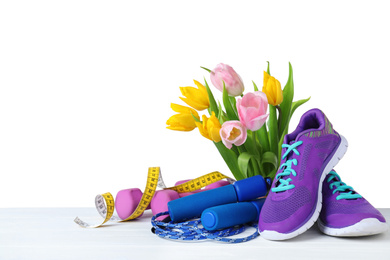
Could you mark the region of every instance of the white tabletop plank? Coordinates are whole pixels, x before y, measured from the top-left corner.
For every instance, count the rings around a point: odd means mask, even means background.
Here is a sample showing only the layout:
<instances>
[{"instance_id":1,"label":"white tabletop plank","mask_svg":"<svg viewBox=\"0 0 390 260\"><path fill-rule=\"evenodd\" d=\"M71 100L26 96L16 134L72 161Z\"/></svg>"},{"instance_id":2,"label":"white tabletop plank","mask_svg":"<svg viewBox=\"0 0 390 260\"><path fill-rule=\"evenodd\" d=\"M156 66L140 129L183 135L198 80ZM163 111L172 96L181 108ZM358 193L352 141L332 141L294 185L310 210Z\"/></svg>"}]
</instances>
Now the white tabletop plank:
<instances>
[{"instance_id":1,"label":"white tabletop plank","mask_svg":"<svg viewBox=\"0 0 390 260\"><path fill-rule=\"evenodd\" d=\"M319 231L316 225L303 234L291 240L279 242L268 241L260 237L246 243L230 244L212 241L194 242L180 242L160 238L152 233L150 224L151 212L145 212L144 216L134 221L119 223L109 223L100 228L90 229L81 228L72 221L77 216L87 222L101 222L101 218L94 208L6 208L0 210L0 259L142 259L167 259L171 258L196 259L204 258L213 259L275 259L390 259L390 231L375 236L356 238L337 238L326 236ZM390 220L390 209L379 209L386 218ZM249 229L247 234L253 233L254 229Z\"/></svg>"}]
</instances>

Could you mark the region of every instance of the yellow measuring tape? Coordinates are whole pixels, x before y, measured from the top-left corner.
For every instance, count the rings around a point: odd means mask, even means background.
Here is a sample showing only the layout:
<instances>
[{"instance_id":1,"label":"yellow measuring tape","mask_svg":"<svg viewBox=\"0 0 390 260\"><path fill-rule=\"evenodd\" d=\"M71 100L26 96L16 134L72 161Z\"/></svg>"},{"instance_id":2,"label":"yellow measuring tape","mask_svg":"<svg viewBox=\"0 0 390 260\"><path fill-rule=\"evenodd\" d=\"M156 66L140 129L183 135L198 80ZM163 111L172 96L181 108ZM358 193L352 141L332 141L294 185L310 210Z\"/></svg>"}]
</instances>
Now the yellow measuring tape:
<instances>
[{"instance_id":1,"label":"yellow measuring tape","mask_svg":"<svg viewBox=\"0 0 390 260\"><path fill-rule=\"evenodd\" d=\"M127 218L123 220L114 215L115 206L114 199L111 193L100 194L95 197L95 205L97 210L104 220L101 224L91 225L83 221L77 217L74 220L79 226L87 228L95 228L101 226L107 222L110 221L120 222L132 220L140 216L146 210L152 199L157 188L158 187L165 189L170 189L179 193L190 192L200 189L208 185L223 179L226 179L231 182L234 182L234 180L216 171L202 176L179 185L167 188L166 187L162 179L160 167L150 167L148 171L146 186L144 192L138 205L134 212Z\"/></svg>"}]
</instances>

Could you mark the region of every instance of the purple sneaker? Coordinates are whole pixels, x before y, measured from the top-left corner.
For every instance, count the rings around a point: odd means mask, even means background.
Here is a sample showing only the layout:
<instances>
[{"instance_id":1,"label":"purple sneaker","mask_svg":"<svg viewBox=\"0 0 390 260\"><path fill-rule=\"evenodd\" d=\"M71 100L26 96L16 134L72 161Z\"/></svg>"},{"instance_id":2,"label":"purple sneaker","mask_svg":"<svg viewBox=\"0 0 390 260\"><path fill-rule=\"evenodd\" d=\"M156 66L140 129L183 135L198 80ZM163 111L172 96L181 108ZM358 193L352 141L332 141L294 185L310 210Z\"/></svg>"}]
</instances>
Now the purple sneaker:
<instances>
[{"instance_id":1,"label":"purple sneaker","mask_svg":"<svg viewBox=\"0 0 390 260\"><path fill-rule=\"evenodd\" d=\"M320 230L327 235L344 237L363 236L378 234L387 230L388 226L385 219L381 213L376 209L366 200L351 187L342 182L337 172L331 171L326 177L325 181L323 183L323 206L317 223Z\"/></svg>"},{"instance_id":2,"label":"purple sneaker","mask_svg":"<svg viewBox=\"0 0 390 260\"><path fill-rule=\"evenodd\" d=\"M339 161L345 153L348 145L346 139L338 134L333 128L331 124L321 110L317 109L312 109L305 113L301 118L297 128L295 131L285 136L282 151L281 165L275 177L269 193L261 211L259 218L259 233L263 238L271 240L283 240L292 238L304 232L312 226L317 220L321 210L322 196L322 183L325 177Z\"/></svg>"}]
</instances>

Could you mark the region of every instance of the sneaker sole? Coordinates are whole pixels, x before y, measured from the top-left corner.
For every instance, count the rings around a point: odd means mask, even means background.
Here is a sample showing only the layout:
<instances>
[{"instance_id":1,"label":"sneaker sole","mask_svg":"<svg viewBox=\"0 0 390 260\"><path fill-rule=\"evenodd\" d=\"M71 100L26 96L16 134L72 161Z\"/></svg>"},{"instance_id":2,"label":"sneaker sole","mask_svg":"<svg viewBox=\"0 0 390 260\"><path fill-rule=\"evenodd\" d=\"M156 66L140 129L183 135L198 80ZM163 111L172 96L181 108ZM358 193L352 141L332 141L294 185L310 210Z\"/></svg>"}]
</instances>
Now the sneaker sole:
<instances>
[{"instance_id":1,"label":"sneaker sole","mask_svg":"<svg viewBox=\"0 0 390 260\"><path fill-rule=\"evenodd\" d=\"M317 202L316 207L313 214L309 220L298 229L290 233L280 233L276 231L265 230L258 233L264 238L270 240L285 240L290 239L299 235L303 233L313 226L319 217L320 212L322 207L322 184L326 176L337 164L342 158L346 152L348 147L348 143L345 137L340 135L341 141L336 151L325 167L321 175L318 192L317 198Z\"/></svg>"},{"instance_id":2,"label":"sneaker sole","mask_svg":"<svg viewBox=\"0 0 390 260\"><path fill-rule=\"evenodd\" d=\"M388 224L384 222L380 222L377 218L368 218L363 220L353 225L342 228L334 228L328 227L318 218L317 224L320 230L325 234L330 236L341 237L350 237L367 236L379 234L384 232L388 230Z\"/></svg>"}]
</instances>

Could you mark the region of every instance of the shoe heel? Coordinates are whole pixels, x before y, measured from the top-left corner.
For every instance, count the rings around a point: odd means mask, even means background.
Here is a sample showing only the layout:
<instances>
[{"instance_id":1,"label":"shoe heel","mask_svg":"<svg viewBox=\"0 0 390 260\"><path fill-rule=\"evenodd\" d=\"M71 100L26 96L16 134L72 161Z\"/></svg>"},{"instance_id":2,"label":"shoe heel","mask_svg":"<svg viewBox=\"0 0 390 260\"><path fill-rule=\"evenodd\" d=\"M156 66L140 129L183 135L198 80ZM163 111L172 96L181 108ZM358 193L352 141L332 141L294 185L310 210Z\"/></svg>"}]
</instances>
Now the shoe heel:
<instances>
[{"instance_id":1,"label":"shoe heel","mask_svg":"<svg viewBox=\"0 0 390 260\"><path fill-rule=\"evenodd\" d=\"M324 170L323 178L324 177L325 177L327 173L329 173L338 163L343 157L345 154L348 148L348 142L346 138L344 136L340 135L341 141L335 153L332 158L328 163Z\"/></svg>"}]
</instances>

